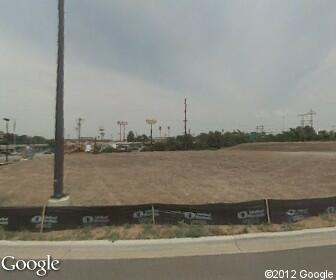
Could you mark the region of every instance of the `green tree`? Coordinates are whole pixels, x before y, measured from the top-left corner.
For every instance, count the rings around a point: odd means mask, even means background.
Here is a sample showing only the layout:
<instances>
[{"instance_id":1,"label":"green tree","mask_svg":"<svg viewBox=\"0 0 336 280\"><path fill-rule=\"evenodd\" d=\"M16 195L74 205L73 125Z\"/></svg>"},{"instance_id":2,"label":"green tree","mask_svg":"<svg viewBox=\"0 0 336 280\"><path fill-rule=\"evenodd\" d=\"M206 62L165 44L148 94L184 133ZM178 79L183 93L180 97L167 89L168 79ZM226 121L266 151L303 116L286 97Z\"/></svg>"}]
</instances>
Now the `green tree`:
<instances>
[{"instance_id":1,"label":"green tree","mask_svg":"<svg viewBox=\"0 0 336 280\"><path fill-rule=\"evenodd\" d=\"M128 135L127 136L127 141L130 142L135 142L136 138L135 139L135 135L133 131L129 131Z\"/></svg>"},{"instance_id":2,"label":"green tree","mask_svg":"<svg viewBox=\"0 0 336 280\"><path fill-rule=\"evenodd\" d=\"M148 141L149 139L147 135L143 134L144 135L138 135L135 139L136 142L143 142L144 143Z\"/></svg>"}]
</instances>

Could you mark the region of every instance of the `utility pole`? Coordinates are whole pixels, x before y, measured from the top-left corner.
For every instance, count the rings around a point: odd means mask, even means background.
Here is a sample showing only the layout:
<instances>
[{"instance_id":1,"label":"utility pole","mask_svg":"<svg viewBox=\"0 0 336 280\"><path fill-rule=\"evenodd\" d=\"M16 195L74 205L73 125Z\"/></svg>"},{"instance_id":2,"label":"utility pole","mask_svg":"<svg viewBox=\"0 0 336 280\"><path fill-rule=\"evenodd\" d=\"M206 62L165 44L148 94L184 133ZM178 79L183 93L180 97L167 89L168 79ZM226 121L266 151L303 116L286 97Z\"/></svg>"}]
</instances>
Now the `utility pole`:
<instances>
[{"instance_id":1,"label":"utility pole","mask_svg":"<svg viewBox=\"0 0 336 280\"><path fill-rule=\"evenodd\" d=\"M184 124L184 134L186 137L187 133L187 100L185 97L184 104L184 122L183 120Z\"/></svg>"},{"instance_id":2,"label":"utility pole","mask_svg":"<svg viewBox=\"0 0 336 280\"><path fill-rule=\"evenodd\" d=\"M8 118L3 118L3 119L6 123L6 155L5 157L7 163L8 161L9 145L9 123L10 119Z\"/></svg>"},{"instance_id":3,"label":"utility pole","mask_svg":"<svg viewBox=\"0 0 336 280\"><path fill-rule=\"evenodd\" d=\"M54 185L53 194L49 203L51 205L55 204L60 205L59 201L66 196L63 192L64 163L64 0L58 0L58 44L57 67L57 75L56 96L55 137L54 178ZM68 198L66 201L69 202Z\"/></svg>"},{"instance_id":4,"label":"utility pole","mask_svg":"<svg viewBox=\"0 0 336 280\"><path fill-rule=\"evenodd\" d=\"M16 120L14 120L13 127L13 139L14 151L16 154Z\"/></svg>"},{"instance_id":5,"label":"utility pole","mask_svg":"<svg viewBox=\"0 0 336 280\"><path fill-rule=\"evenodd\" d=\"M185 150L187 150L187 100L185 97L184 104L184 122L183 120L184 124L184 140Z\"/></svg>"},{"instance_id":6,"label":"utility pole","mask_svg":"<svg viewBox=\"0 0 336 280\"><path fill-rule=\"evenodd\" d=\"M170 131L171 127L169 126L167 127L167 131L168 139L170 136Z\"/></svg>"},{"instance_id":7,"label":"utility pole","mask_svg":"<svg viewBox=\"0 0 336 280\"><path fill-rule=\"evenodd\" d=\"M162 137L162 128L163 127L159 126L159 132L160 140Z\"/></svg>"},{"instance_id":8,"label":"utility pole","mask_svg":"<svg viewBox=\"0 0 336 280\"><path fill-rule=\"evenodd\" d=\"M80 148L81 145L81 133L82 121L85 119L81 118L78 118L77 121L77 125L76 129L78 132L78 144Z\"/></svg>"}]
</instances>

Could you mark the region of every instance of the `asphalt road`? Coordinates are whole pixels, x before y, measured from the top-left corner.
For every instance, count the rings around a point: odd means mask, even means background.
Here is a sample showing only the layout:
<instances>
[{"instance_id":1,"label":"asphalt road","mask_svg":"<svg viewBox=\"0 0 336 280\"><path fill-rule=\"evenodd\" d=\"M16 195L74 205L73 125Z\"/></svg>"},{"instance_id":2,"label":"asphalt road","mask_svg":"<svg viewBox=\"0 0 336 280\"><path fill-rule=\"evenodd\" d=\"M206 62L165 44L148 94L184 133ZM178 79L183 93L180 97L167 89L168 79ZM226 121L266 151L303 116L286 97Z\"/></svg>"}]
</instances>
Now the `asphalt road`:
<instances>
[{"instance_id":1,"label":"asphalt road","mask_svg":"<svg viewBox=\"0 0 336 280\"><path fill-rule=\"evenodd\" d=\"M212 279L247 280L259 280L266 279L264 275L266 269L274 269L295 270L299 273L303 269L315 272L328 270L334 273L334 277L331 279L336 279L336 246L327 246L325 247L297 249L293 250L259 253L237 254L229 254L214 256L203 256L187 257L121 260L66 260L61 262L61 271L49 273L45 279L69 279L74 280L97 279L143 279L150 280L181 279L185 280ZM30 272L8 272L0 271L0 279L41 279ZM297 280L303 279L299 275L295 275Z\"/></svg>"}]
</instances>

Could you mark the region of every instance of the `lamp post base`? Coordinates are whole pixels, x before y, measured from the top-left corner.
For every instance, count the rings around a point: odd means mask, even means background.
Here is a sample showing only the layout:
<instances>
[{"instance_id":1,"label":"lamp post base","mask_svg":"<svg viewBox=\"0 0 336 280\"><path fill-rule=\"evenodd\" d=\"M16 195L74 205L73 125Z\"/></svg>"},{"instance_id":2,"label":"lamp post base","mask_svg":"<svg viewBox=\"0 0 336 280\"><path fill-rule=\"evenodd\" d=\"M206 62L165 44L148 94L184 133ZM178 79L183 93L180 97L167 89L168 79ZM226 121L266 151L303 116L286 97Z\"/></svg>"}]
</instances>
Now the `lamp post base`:
<instances>
[{"instance_id":1,"label":"lamp post base","mask_svg":"<svg viewBox=\"0 0 336 280\"><path fill-rule=\"evenodd\" d=\"M63 197L57 198L53 197L49 198L48 202L48 206L51 207L55 207L70 206L70 196L68 195L64 195Z\"/></svg>"}]
</instances>

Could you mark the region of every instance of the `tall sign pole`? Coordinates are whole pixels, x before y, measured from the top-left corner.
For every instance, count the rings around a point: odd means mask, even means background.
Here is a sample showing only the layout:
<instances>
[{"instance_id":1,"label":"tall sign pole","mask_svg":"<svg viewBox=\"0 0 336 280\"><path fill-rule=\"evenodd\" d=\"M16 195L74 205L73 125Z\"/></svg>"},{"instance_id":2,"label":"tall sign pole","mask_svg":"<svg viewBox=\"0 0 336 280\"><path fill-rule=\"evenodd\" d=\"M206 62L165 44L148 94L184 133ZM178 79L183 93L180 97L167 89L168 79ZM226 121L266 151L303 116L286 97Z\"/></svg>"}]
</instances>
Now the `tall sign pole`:
<instances>
[{"instance_id":1,"label":"tall sign pole","mask_svg":"<svg viewBox=\"0 0 336 280\"><path fill-rule=\"evenodd\" d=\"M65 196L63 192L63 184L64 162L64 111L63 107L64 99L64 0L58 0L58 16L59 20L58 31L58 45L57 68L57 77L56 100L56 111L55 134L55 141L54 174L54 187L53 194L52 198L59 199Z\"/></svg>"}]
</instances>

